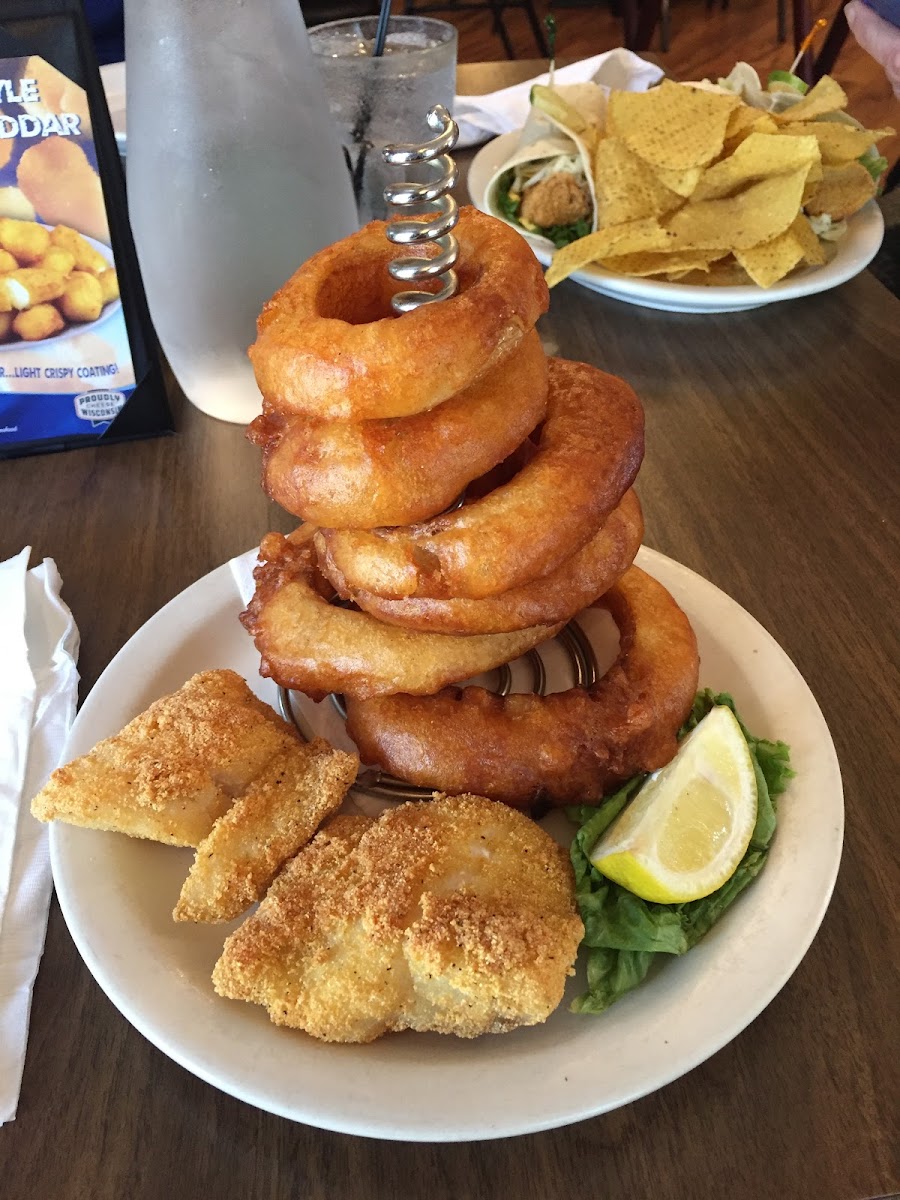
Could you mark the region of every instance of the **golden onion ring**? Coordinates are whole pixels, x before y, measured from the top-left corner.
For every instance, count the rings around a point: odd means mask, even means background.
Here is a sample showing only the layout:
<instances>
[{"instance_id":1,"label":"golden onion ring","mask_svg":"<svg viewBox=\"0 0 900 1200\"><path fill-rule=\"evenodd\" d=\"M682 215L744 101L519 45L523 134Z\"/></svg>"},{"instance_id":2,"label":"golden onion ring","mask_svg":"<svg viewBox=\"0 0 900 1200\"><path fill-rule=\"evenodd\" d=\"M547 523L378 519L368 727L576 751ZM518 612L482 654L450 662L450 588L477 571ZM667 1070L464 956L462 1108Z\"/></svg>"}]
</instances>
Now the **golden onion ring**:
<instances>
[{"instance_id":1,"label":"golden onion ring","mask_svg":"<svg viewBox=\"0 0 900 1200\"><path fill-rule=\"evenodd\" d=\"M317 570L312 545L313 526L304 526L289 539L277 533L267 534L260 547L260 562L255 571L256 593L240 619L252 637L261 656L260 674L319 700L332 690L362 699L402 692L416 695L433 693L447 684L499 666L554 635L562 625L542 625L513 633L466 636L413 632L379 622L368 614L331 605L322 593L328 590Z\"/></svg>"},{"instance_id":2,"label":"golden onion ring","mask_svg":"<svg viewBox=\"0 0 900 1200\"><path fill-rule=\"evenodd\" d=\"M348 700L347 728L365 764L375 764L408 782L452 793L469 791L527 809L540 799L556 805L597 802L610 787L641 772L656 770L675 756L678 732L689 712L697 689L699 662L696 640L688 619L664 587L637 567L631 567L599 603L610 611L620 630L620 652L608 672L591 689L575 688L543 697L517 693L502 698L479 687L448 688L431 697L395 696L361 702Z\"/></svg>"},{"instance_id":3,"label":"golden onion ring","mask_svg":"<svg viewBox=\"0 0 900 1200\"><path fill-rule=\"evenodd\" d=\"M553 572L530 583L500 594L479 599L454 598L438 599L412 597L392 601L369 593L352 592L326 556L322 569L339 594L382 621L416 630L458 634L489 633L516 630L535 625L567 621L603 595L630 566L639 548L643 534L642 512L636 494L629 489L597 534Z\"/></svg>"},{"instance_id":4,"label":"golden onion ring","mask_svg":"<svg viewBox=\"0 0 900 1200\"><path fill-rule=\"evenodd\" d=\"M507 484L453 512L423 524L391 529L357 530L321 530L316 539L320 562L330 561L352 594L370 593L390 599L417 597L480 599L524 585L556 569L588 541L611 513L635 478L643 456L643 412L637 396L625 381L585 364L550 359L548 406L535 457Z\"/></svg>"},{"instance_id":5,"label":"golden onion ring","mask_svg":"<svg viewBox=\"0 0 900 1200\"><path fill-rule=\"evenodd\" d=\"M391 279L386 268L398 250L385 236L386 222L376 221L322 251L306 262L265 305L257 323L257 339L249 351L260 391L271 409L319 418L353 421L406 416L433 408L465 388L511 351L547 308L549 299L541 268L526 241L510 227L471 208L463 208L455 232L460 245L458 294L438 304L427 304L398 318L391 312L391 296L406 286ZM430 256L430 247L406 247L406 253Z\"/></svg>"},{"instance_id":6,"label":"golden onion ring","mask_svg":"<svg viewBox=\"0 0 900 1200\"><path fill-rule=\"evenodd\" d=\"M265 490L282 508L312 523L340 528L368 529L379 525L403 525L429 518L445 510L470 482L509 456L543 418L547 401L547 361L537 333L532 329L506 357L466 389L429 411L411 416L361 422L317 421L268 411L252 423L247 436L263 448L263 478Z\"/></svg>"}]
</instances>

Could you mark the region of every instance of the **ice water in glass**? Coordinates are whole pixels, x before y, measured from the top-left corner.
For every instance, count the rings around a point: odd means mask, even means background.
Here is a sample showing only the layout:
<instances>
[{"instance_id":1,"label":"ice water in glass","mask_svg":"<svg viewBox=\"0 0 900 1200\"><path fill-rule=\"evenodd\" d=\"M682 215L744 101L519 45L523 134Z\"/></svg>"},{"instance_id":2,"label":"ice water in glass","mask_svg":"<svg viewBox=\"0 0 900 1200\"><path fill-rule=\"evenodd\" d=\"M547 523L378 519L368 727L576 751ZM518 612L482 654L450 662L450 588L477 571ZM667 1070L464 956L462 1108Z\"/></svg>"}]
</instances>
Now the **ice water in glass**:
<instances>
[{"instance_id":1,"label":"ice water in glass","mask_svg":"<svg viewBox=\"0 0 900 1200\"><path fill-rule=\"evenodd\" d=\"M425 143L435 136L425 123L428 110L439 102L452 111L455 94L457 32L450 24L425 17L391 17L383 56L372 57L377 21L374 17L333 22L310 29L310 41L327 93L331 115L338 127L354 189L361 223L387 216L383 190L386 183L414 177L407 168L388 167L380 156L383 146L394 142Z\"/></svg>"}]
</instances>

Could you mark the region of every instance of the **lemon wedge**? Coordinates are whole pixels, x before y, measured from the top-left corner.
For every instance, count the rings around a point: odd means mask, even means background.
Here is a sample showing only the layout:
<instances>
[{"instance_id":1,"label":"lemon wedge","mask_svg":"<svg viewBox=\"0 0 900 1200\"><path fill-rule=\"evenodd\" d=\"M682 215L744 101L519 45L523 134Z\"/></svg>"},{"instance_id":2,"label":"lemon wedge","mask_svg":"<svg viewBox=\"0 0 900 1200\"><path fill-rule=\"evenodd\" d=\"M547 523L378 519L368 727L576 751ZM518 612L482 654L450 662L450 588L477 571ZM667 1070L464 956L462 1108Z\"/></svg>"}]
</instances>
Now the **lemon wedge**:
<instances>
[{"instance_id":1,"label":"lemon wedge","mask_svg":"<svg viewBox=\"0 0 900 1200\"><path fill-rule=\"evenodd\" d=\"M636 797L591 850L590 862L605 876L647 901L678 903L699 899L721 887L734 873L748 847L756 823L758 795L753 760L737 720L728 707L715 707L680 744L677 754L669 764L649 778Z\"/></svg>"}]
</instances>

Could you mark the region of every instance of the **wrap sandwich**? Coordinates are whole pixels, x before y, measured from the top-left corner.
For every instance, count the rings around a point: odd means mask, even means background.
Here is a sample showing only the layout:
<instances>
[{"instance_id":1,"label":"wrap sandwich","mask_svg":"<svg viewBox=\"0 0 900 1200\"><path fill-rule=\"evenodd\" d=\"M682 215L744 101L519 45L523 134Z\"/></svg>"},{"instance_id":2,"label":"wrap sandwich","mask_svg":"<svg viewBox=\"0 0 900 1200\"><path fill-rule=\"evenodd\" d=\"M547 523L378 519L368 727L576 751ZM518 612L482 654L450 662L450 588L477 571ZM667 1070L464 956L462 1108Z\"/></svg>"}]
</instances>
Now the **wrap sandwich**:
<instances>
[{"instance_id":1,"label":"wrap sandwich","mask_svg":"<svg viewBox=\"0 0 900 1200\"><path fill-rule=\"evenodd\" d=\"M597 208L593 177L593 155L605 124L606 91L594 81L555 87L535 86L532 90L530 112L515 151L495 173L488 186L486 199L490 213L531 234L546 237L559 249L597 229Z\"/></svg>"}]
</instances>

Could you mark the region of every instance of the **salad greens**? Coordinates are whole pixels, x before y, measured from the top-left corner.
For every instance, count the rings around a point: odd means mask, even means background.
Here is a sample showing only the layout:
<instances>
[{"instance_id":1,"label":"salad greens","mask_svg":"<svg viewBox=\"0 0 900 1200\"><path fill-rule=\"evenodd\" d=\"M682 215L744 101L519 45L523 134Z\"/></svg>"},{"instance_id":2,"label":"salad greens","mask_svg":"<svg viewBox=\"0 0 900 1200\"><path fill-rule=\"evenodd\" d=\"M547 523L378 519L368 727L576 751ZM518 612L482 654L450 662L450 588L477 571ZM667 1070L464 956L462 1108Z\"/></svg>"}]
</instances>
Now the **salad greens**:
<instances>
[{"instance_id":1,"label":"salad greens","mask_svg":"<svg viewBox=\"0 0 900 1200\"><path fill-rule=\"evenodd\" d=\"M597 841L641 787L647 775L634 776L599 806L581 806L568 809L569 817L579 825L570 852L575 874L577 903L586 930L583 945L587 950L588 991L570 1005L574 1012L600 1013L642 982L658 954L684 954L700 940L764 866L776 825L775 799L782 794L794 773L790 766L789 749L783 742L773 742L754 737L737 717L750 749L758 788L757 822L748 848L734 875L720 888L705 898L681 904L663 904L645 901L601 875L587 857ZM738 717L732 696L707 689L697 695L691 713L679 733L679 739L690 733L714 706L727 705Z\"/></svg>"},{"instance_id":2,"label":"salad greens","mask_svg":"<svg viewBox=\"0 0 900 1200\"><path fill-rule=\"evenodd\" d=\"M882 182L882 178L888 170L889 164L888 160L883 156L878 154L877 150L873 148L872 150L868 151L858 159L859 163L868 171L877 184Z\"/></svg>"}]
</instances>

